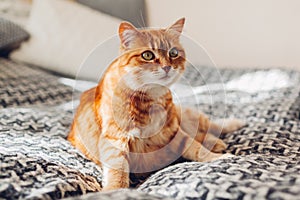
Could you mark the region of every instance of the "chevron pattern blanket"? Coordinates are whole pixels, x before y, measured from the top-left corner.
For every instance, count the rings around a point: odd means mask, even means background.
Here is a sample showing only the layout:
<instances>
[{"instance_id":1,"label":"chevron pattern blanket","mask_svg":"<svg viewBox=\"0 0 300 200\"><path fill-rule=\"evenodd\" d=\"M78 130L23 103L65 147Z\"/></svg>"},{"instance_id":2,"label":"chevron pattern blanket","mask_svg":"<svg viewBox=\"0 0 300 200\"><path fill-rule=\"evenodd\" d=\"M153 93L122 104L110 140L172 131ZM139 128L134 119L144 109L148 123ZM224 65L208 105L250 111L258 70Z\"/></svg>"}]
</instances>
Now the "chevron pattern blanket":
<instances>
[{"instance_id":1,"label":"chevron pattern blanket","mask_svg":"<svg viewBox=\"0 0 300 200\"><path fill-rule=\"evenodd\" d=\"M53 75L35 68L1 58L0 63L0 198L9 199L59 199L63 198L80 199L183 199L299 199L300 191L300 73L291 71L277 69L261 70L237 70L223 69L216 72L213 68L202 67L197 70L190 68L184 76L190 81L194 93L198 97L196 102L188 95L181 97L181 102L185 105L196 106L213 118L218 118L234 116L243 119L247 122L247 126L233 133L224 136L224 140L228 145L228 152L233 153L234 157L207 163L200 163L183 161L169 166L154 173L131 188L108 193L101 193L101 185L102 173L101 168L85 158L82 154L70 145L66 138L73 115L73 110L69 103L78 98L80 92L74 92L72 88L62 83L61 77Z\"/></svg>"}]
</instances>

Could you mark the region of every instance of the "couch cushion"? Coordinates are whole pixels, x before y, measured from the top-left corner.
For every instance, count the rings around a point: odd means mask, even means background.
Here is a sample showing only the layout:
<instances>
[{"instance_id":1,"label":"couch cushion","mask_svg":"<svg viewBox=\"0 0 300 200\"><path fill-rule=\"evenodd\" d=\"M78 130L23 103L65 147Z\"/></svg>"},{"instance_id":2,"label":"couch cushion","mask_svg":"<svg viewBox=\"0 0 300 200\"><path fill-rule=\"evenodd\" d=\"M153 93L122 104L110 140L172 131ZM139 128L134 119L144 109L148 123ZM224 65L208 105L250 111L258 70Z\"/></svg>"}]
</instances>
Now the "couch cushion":
<instances>
[{"instance_id":1,"label":"couch cushion","mask_svg":"<svg viewBox=\"0 0 300 200\"><path fill-rule=\"evenodd\" d=\"M120 20L114 17L101 13L75 2L58 0L34 0L27 28L31 36L30 40L22 44L21 48L11 53L11 58L15 60L31 64L69 76L76 77L82 63L95 47L113 36L117 34ZM79 74L79 78L98 80L98 74L96 72L107 67L107 63L101 60L106 60L107 54L100 59L96 69L83 71ZM110 51L118 54L118 45Z\"/></svg>"},{"instance_id":2,"label":"couch cushion","mask_svg":"<svg viewBox=\"0 0 300 200\"><path fill-rule=\"evenodd\" d=\"M29 35L24 29L12 22L3 18L0 18L0 55L6 55L12 50L18 47L21 43L29 38Z\"/></svg>"}]
</instances>

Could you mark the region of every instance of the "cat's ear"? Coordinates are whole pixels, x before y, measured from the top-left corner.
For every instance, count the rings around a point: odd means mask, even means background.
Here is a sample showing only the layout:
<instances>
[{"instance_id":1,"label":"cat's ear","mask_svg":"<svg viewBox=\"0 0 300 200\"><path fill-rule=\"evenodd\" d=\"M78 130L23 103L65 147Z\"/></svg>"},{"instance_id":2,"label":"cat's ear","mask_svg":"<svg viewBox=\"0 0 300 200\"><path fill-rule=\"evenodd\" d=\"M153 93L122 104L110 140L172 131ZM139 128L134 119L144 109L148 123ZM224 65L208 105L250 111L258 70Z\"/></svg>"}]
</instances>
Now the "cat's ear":
<instances>
[{"instance_id":1,"label":"cat's ear","mask_svg":"<svg viewBox=\"0 0 300 200\"><path fill-rule=\"evenodd\" d=\"M179 35L182 33L185 21L185 18L182 18L176 21L176 22L166 29L168 31L172 31Z\"/></svg>"},{"instance_id":2,"label":"cat's ear","mask_svg":"<svg viewBox=\"0 0 300 200\"><path fill-rule=\"evenodd\" d=\"M120 36L122 46L126 48L129 47L130 44L140 33L136 28L135 26L128 22L122 22L119 27L119 38Z\"/></svg>"}]
</instances>

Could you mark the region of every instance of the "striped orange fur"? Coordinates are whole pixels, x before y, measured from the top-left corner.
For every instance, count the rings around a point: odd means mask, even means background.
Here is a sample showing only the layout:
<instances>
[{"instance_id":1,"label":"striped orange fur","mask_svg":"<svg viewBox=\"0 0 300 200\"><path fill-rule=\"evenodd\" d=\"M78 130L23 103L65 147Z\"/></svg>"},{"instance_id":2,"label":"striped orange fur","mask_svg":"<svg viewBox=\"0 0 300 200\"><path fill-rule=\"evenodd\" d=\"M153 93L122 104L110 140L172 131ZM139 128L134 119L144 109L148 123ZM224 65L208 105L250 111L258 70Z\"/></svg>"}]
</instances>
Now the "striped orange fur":
<instances>
[{"instance_id":1,"label":"striped orange fur","mask_svg":"<svg viewBox=\"0 0 300 200\"><path fill-rule=\"evenodd\" d=\"M149 172L163 167L171 163L180 156L195 161L211 161L222 156L221 152L226 148L224 142L208 132L229 132L241 127L238 121L230 123L225 130L210 121L207 117L192 110L179 108L173 103L171 93L168 87L178 79L185 69L185 52L179 39L186 19L182 18L166 29L150 30L138 30L128 22L120 23L119 34L121 41L121 55L109 66L97 87L91 89L83 93L68 137L69 141L89 158L103 167L103 190L109 190L129 187L129 172L138 173Z\"/></svg>"}]
</instances>

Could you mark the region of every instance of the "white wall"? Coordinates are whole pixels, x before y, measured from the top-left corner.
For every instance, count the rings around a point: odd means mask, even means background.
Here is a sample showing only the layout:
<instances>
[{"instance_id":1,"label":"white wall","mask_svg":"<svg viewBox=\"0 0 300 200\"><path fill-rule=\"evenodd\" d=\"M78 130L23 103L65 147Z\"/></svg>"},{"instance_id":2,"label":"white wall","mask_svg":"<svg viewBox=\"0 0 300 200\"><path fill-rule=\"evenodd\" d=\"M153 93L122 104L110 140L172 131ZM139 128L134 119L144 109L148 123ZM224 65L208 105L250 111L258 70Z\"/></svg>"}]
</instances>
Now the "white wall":
<instances>
[{"instance_id":1,"label":"white wall","mask_svg":"<svg viewBox=\"0 0 300 200\"><path fill-rule=\"evenodd\" d=\"M180 17L185 16L186 20L185 34L190 36L205 47L212 58L218 66L247 67L291 67L300 69L300 0L199 0L147 0L148 13L150 26L157 27L165 27Z\"/></svg>"}]
</instances>

